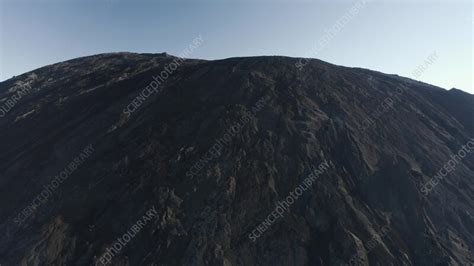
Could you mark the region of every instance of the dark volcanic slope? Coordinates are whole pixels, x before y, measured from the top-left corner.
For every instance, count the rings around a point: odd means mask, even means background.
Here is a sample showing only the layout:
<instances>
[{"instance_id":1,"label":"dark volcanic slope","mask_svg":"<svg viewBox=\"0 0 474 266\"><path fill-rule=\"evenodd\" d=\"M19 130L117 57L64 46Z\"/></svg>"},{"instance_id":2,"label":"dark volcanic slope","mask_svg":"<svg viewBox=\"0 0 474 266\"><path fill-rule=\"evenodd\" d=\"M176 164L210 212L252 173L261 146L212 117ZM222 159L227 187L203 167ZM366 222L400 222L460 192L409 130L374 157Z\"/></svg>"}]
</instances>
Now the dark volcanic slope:
<instances>
[{"instance_id":1,"label":"dark volcanic slope","mask_svg":"<svg viewBox=\"0 0 474 266\"><path fill-rule=\"evenodd\" d=\"M160 86L159 93L150 94L132 115L124 114L124 109L174 58L165 54L136 54L120 53L85 57L45 67L0 83L0 100L3 107L23 82L32 87L0 120L0 265L97 265L103 253L154 206L157 214L113 257L112 265L342 265L359 256L359 265L474 265L474 157L468 151L427 196L421 192L423 186L474 136L473 117L474 100L472 95L455 90L448 91L400 77L360 69L344 68L313 59L300 72L295 66L297 59L281 57L234 58L216 61L187 60ZM277 219L254 241L248 237L260 223L324 160L330 167ZM219 154L208 161L208 150L242 117L248 117L243 126ZM28 207L72 161L79 162L44 202L32 209ZM90 157L74 161L89 144ZM379 112L381 104L388 99L392 108ZM264 99L261 110L254 109L259 99ZM246 111L255 112L253 116L246 116Z\"/></svg>"}]
</instances>

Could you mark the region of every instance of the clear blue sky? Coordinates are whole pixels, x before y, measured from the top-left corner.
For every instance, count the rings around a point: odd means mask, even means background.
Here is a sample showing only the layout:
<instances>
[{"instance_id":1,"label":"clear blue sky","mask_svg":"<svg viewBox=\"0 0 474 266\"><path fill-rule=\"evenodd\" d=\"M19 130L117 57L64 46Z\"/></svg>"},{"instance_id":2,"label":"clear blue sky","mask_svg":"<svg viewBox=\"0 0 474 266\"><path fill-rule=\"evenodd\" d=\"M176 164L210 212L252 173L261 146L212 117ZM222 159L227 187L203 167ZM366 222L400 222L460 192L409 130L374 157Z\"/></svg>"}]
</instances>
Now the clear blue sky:
<instances>
[{"instance_id":1,"label":"clear blue sky","mask_svg":"<svg viewBox=\"0 0 474 266\"><path fill-rule=\"evenodd\" d=\"M314 49L325 34L357 1L301 0L225 0L165 1L137 0L0 0L0 81L45 65L81 56L107 52L122 51L178 54L200 33L205 41L190 57L194 58L215 59L239 56L270 55L282 55L298 57L315 57L338 65L355 66L411 77L413 70L435 51L439 58L417 79L448 89L455 87L474 94L473 74L473 5L471 0L411 0L374 0L362 6L357 14L315 54Z\"/></svg>"}]
</instances>

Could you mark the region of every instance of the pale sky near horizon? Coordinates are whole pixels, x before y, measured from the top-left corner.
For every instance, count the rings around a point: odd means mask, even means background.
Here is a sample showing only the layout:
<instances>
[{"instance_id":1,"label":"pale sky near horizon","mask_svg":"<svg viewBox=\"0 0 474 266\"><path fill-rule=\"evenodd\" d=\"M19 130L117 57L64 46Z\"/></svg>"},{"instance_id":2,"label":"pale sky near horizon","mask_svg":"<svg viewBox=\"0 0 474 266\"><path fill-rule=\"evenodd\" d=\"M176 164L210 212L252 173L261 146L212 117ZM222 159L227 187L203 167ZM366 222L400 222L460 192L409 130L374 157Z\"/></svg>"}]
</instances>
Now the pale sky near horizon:
<instances>
[{"instance_id":1,"label":"pale sky near horizon","mask_svg":"<svg viewBox=\"0 0 474 266\"><path fill-rule=\"evenodd\" d=\"M276 55L317 58L334 64L355 67L360 67L413 78L412 72L434 51L438 57L417 79L446 89L457 88L474 94L473 75L473 0L438 1L418 0L413 1L373 0L359 6L358 12L347 19L335 34L327 35L343 17L347 16L358 1L298 0L222 0L170 1L132 0L0 0L0 81L46 65L74 58L98 53L124 51L147 53L166 52L177 56L200 33L204 40L203 45L194 51L190 58L217 59L240 56Z\"/></svg>"}]
</instances>

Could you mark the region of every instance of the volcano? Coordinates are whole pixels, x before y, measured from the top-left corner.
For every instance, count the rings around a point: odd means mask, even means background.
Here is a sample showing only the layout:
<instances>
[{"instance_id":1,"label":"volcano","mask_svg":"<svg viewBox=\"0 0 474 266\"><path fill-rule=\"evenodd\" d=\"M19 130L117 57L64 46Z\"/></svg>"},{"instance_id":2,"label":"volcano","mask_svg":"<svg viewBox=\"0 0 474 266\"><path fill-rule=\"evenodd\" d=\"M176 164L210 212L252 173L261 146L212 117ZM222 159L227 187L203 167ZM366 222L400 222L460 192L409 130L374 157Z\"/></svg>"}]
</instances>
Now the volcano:
<instances>
[{"instance_id":1,"label":"volcano","mask_svg":"<svg viewBox=\"0 0 474 266\"><path fill-rule=\"evenodd\" d=\"M79 58L43 67L0 82L0 265L474 265L474 96L457 89L446 90L408 78L364 69L339 66L310 58L301 66L301 59L276 56L233 58L212 61L180 58L165 54L110 53Z\"/></svg>"}]
</instances>

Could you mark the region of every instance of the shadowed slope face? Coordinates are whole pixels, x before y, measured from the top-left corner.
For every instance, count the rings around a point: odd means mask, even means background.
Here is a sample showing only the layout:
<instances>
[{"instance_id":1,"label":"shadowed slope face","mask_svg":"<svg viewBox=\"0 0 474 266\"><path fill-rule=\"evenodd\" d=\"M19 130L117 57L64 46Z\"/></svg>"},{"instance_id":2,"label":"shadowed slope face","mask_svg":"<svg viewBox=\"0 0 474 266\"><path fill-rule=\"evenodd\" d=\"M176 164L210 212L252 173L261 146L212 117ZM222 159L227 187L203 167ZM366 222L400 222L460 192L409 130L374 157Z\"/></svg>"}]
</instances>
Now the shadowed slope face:
<instances>
[{"instance_id":1,"label":"shadowed slope face","mask_svg":"<svg viewBox=\"0 0 474 266\"><path fill-rule=\"evenodd\" d=\"M217 61L186 60L166 78L160 79L163 69L176 58L167 55L107 54L77 59L46 67L0 83L0 95L3 104L22 88L28 89L0 119L0 231L0 263L7 265L99 265L110 262L116 265L466 265L474 263L474 148L472 120L473 96L455 90L447 91L403 78L360 69L350 69L312 60L300 71L295 67L296 59L277 57L236 58Z\"/></svg>"}]
</instances>

